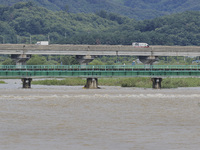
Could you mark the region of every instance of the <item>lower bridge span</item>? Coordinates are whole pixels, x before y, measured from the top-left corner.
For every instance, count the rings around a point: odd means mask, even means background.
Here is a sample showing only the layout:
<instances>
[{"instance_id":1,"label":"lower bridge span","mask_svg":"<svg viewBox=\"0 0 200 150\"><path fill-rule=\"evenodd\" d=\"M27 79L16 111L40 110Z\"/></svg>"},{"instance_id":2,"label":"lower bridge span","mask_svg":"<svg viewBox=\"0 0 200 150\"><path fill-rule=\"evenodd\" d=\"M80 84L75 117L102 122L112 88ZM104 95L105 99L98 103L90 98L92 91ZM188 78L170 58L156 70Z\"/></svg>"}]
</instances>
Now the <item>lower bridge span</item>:
<instances>
[{"instance_id":1,"label":"lower bridge span","mask_svg":"<svg viewBox=\"0 0 200 150\"><path fill-rule=\"evenodd\" d=\"M148 77L152 78L153 88L161 88L161 84L162 78L171 77L200 77L200 66L196 65L156 65L152 66L140 65L131 66L125 65L115 65L117 66L109 65L104 65L100 66L90 65L83 66L83 65L29 65L20 66L14 65L0 65L0 77L18 77L22 78L23 86L24 88L29 87L30 89L32 78L60 77L82 77L87 79L86 87L98 88L97 78L121 77Z\"/></svg>"}]
</instances>

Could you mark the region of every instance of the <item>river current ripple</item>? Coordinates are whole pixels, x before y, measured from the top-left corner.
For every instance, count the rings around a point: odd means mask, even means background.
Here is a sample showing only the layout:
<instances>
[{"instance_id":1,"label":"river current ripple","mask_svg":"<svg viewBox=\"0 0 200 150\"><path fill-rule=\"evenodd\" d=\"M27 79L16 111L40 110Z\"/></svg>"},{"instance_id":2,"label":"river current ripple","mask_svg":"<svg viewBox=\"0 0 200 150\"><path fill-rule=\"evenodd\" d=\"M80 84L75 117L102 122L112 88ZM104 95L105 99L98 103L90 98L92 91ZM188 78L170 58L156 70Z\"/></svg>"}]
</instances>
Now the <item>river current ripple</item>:
<instances>
[{"instance_id":1,"label":"river current ripple","mask_svg":"<svg viewBox=\"0 0 200 150\"><path fill-rule=\"evenodd\" d=\"M82 86L52 86L32 85L32 89L23 89L20 80L11 79L13 80L4 80L9 84L0 84L0 150L173 150L198 150L200 146L200 88L188 88L166 89L158 90L138 88L133 88L111 87L107 86L94 90L87 90L82 88Z\"/></svg>"}]
</instances>

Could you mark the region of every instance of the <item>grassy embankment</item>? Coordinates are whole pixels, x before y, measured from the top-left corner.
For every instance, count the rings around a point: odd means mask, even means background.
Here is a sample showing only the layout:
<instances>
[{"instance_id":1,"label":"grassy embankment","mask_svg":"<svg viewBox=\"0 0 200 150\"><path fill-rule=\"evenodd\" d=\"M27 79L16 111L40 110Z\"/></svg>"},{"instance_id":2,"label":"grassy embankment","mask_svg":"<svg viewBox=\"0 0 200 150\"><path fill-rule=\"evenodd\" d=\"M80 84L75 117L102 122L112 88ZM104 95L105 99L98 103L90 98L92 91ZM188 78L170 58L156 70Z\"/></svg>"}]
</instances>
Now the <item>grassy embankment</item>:
<instances>
[{"instance_id":1,"label":"grassy embankment","mask_svg":"<svg viewBox=\"0 0 200 150\"><path fill-rule=\"evenodd\" d=\"M136 77L134 78L99 78L98 81L99 86L114 86L131 87L152 88L152 83L151 78L145 77ZM200 79L198 78L164 78L162 81L162 88L168 88L187 87L196 87L200 86ZM67 78L60 80L52 79L33 81L32 84L51 85L65 85L70 86L85 85L86 81L86 79L78 78Z\"/></svg>"}]
</instances>

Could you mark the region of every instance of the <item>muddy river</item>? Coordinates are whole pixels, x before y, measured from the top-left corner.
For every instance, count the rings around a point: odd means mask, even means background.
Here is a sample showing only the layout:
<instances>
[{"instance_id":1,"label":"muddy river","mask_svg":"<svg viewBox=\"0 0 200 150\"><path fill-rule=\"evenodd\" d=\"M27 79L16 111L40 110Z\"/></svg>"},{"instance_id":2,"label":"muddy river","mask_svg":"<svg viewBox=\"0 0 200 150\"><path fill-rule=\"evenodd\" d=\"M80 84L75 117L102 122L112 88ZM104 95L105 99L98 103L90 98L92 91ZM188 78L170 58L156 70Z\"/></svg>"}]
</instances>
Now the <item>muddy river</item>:
<instances>
[{"instance_id":1,"label":"muddy river","mask_svg":"<svg viewBox=\"0 0 200 150\"><path fill-rule=\"evenodd\" d=\"M101 89L91 90L83 89L82 86L52 86L32 85L32 89L22 89L21 80L10 79L6 80L7 84L0 84L0 150L198 150L200 147L200 88L188 88L166 89L157 90L138 88L129 88L101 86Z\"/></svg>"}]
</instances>

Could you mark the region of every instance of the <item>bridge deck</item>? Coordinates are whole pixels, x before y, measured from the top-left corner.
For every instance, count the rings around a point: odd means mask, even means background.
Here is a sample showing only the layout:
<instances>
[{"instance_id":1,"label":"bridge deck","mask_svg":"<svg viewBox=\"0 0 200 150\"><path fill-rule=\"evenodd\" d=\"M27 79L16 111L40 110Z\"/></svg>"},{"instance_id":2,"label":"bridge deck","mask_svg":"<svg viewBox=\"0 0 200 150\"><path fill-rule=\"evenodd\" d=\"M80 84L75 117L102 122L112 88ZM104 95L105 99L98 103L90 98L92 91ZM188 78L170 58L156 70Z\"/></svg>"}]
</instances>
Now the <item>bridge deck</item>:
<instances>
[{"instance_id":1,"label":"bridge deck","mask_svg":"<svg viewBox=\"0 0 200 150\"><path fill-rule=\"evenodd\" d=\"M22 66L12 65L3 65L1 66L0 67L0 77L23 77L21 78L27 77L31 78L42 77L93 77L200 77L200 66L196 65L156 65L152 66L138 65L133 66L121 65L105 65L99 66L89 65L85 66L75 65L29 65Z\"/></svg>"},{"instance_id":2,"label":"bridge deck","mask_svg":"<svg viewBox=\"0 0 200 150\"><path fill-rule=\"evenodd\" d=\"M155 46L153 45L148 48L140 48L134 47L130 45L68 45L61 45L57 44L47 45L22 44L0 44L0 54L28 54L32 55L32 54L59 55L113 55L140 56L193 56L199 56L200 54L200 47L198 46L163 46L159 45Z\"/></svg>"}]
</instances>

